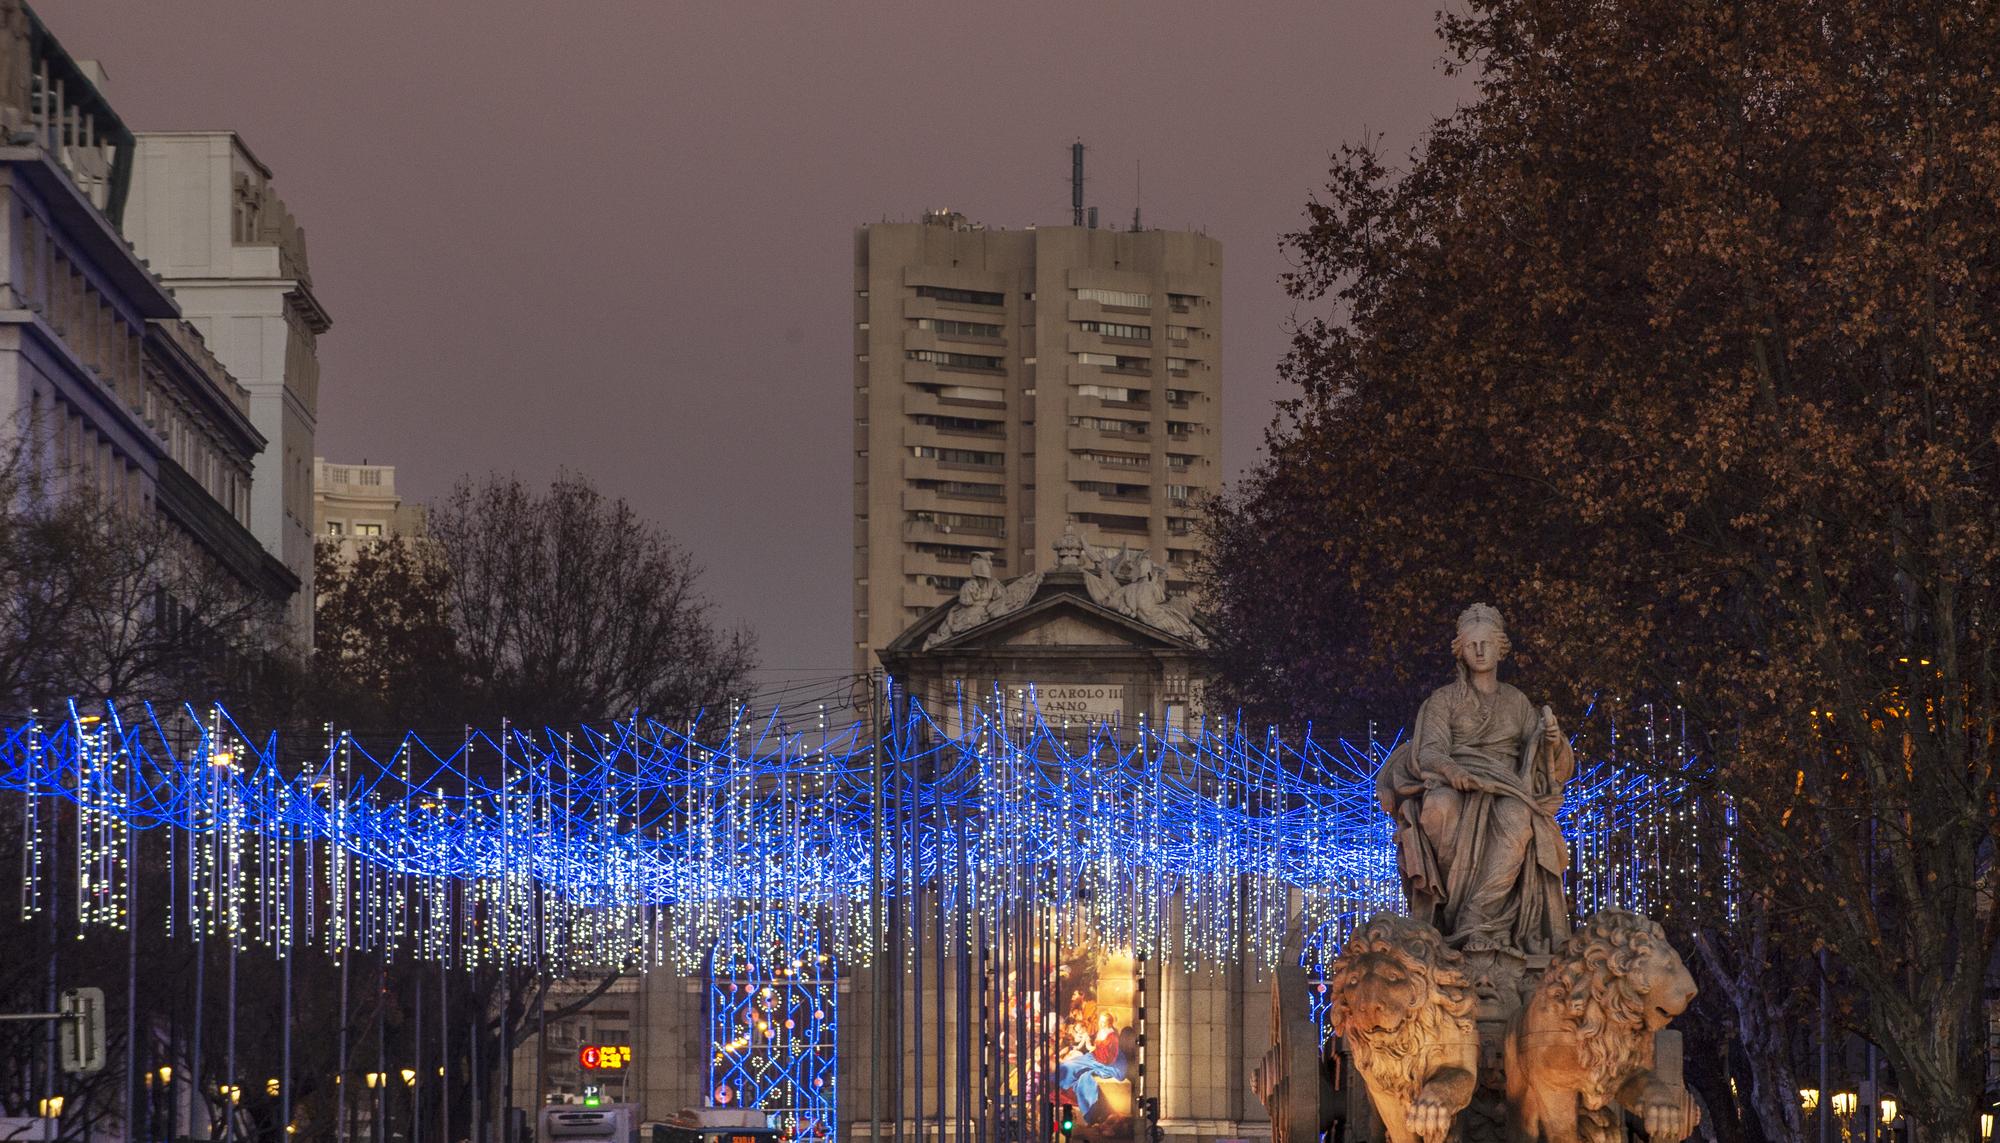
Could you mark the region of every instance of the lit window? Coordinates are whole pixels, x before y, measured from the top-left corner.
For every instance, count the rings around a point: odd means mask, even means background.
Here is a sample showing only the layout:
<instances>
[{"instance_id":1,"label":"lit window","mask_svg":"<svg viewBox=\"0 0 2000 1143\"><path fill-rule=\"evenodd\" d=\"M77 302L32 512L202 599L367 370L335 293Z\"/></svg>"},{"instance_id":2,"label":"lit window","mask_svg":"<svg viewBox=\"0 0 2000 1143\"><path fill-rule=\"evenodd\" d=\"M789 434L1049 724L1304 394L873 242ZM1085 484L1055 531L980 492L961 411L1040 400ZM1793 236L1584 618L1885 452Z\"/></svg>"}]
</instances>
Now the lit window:
<instances>
[{"instance_id":1,"label":"lit window","mask_svg":"<svg viewBox=\"0 0 2000 1143\"><path fill-rule=\"evenodd\" d=\"M344 533L344 526L342 522L336 521L329 521L327 525L327 534L331 536L342 536Z\"/></svg>"},{"instance_id":2,"label":"lit window","mask_svg":"<svg viewBox=\"0 0 2000 1143\"><path fill-rule=\"evenodd\" d=\"M383 533L383 526L379 523L357 523L355 527L355 536L360 537L380 537Z\"/></svg>"}]
</instances>

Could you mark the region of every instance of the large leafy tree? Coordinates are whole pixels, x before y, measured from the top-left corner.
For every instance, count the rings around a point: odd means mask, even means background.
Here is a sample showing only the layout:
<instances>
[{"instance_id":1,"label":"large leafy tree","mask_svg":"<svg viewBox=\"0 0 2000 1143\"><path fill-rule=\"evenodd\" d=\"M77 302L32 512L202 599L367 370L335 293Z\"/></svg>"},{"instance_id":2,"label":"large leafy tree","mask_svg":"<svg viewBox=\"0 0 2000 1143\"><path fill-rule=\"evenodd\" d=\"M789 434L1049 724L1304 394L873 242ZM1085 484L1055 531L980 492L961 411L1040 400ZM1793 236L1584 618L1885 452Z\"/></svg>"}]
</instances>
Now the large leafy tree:
<instances>
[{"instance_id":1,"label":"large leafy tree","mask_svg":"<svg viewBox=\"0 0 2000 1143\"><path fill-rule=\"evenodd\" d=\"M1856 1018L1885 1055L1925 1139L1971 1139L1982 1076L1980 997L2000 934L1994 743L1996 572L2000 572L2000 274L2000 103L1991 94L2000 7L1960 3L1473 0L1441 24L1453 61L1476 79L1476 94L1395 168L1370 144L1345 148L1297 235L1292 292L1325 308L1300 328L1287 368L1304 394L1272 431L1269 460L1217 524L1283 520L1288 533L1268 550L1224 543L1211 581L1237 687L1254 693L1278 678L1295 716L1354 677L1388 691L1440 676L1454 610L1478 597L1504 605L1531 685L1560 698L1642 693L1683 706L1736 820L1746 886L1855 984ZM1289 570L1295 585L1323 591L1338 621L1286 623L1287 600L1257 596Z\"/></svg>"}]
</instances>

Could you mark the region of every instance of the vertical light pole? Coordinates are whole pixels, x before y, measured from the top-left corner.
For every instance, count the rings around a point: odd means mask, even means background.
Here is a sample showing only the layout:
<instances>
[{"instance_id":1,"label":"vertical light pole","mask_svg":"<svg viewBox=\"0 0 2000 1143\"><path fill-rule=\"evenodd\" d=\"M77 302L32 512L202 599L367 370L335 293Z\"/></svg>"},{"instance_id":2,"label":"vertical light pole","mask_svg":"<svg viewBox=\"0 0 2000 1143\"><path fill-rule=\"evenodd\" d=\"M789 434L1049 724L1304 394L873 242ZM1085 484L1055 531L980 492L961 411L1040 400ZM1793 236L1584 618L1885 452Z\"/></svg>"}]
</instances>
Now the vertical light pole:
<instances>
[{"instance_id":1,"label":"vertical light pole","mask_svg":"<svg viewBox=\"0 0 2000 1143\"><path fill-rule=\"evenodd\" d=\"M413 1019L412 1050L414 1067L404 1071L406 1085L409 1089L410 1111L410 1124L409 1135L410 1143L421 1143L420 1128L422 1120L419 1111L419 1090L415 1085L423 1071L424 1055L423 1026L423 975L420 969L414 966L412 972L414 995L412 1007Z\"/></svg>"},{"instance_id":2,"label":"vertical light pole","mask_svg":"<svg viewBox=\"0 0 2000 1143\"><path fill-rule=\"evenodd\" d=\"M372 1085L376 1091L374 1113L375 1129L373 1133L376 1143L388 1143L387 1103L388 1099L388 1071L386 1065L386 1016L387 998L386 975L386 951L378 954L378 973L375 1008L377 1040L376 1083Z\"/></svg>"},{"instance_id":3,"label":"vertical light pole","mask_svg":"<svg viewBox=\"0 0 2000 1143\"><path fill-rule=\"evenodd\" d=\"M345 911L340 905L345 893L345 885L336 882L329 885L329 894L335 915L327 920L330 927L338 918L341 928L333 944L340 966L340 992L336 1087L336 1143L351 1143L352 1130L345 1080L349 1072L350 970L352 951L349 947ZM328 757L330 800L337 833L342 823L344 788L338 769L338 761L330 722L323 728L328 737ZM336 844L328 848L330 879L345 876L337 836Z\"/></svg>"},{"instance_id":4,"label":"vertical light pole","mask_svg":"<svg viewBox=\"0 0 2000 1143\"><path fill-rule=\"evenodd\" d=\"M1829 1090L1829 1057L1830 1011L1828 991L1826 954L1823 948L1819 955L1818 1068L1818 1086L1819 1098L1815 1099L1816 1111L1815 1136L1820 1143L1831 1143L1831 1122L1829 1102L1825 1095Z\"/></svg>"},{"instance_id":5,"label":"vertical light pole","mask_svg":"<svg viewBox=\"0 0 2000 1143\"><path fill-rule=\"evenodd\" d=\"M878 675L872 668L866 676L867 694L864 707L870 746L872 786L871 875L871 923L874 951L872 1033L870 1073L870 1099L871 1143L882 1143L881 1119L884 1082L883 1070L890 1057L885 1048L887 1021L888 944L883 876L884 780L879 717L877 711Z\"/></svg>"},{"instance_id":6,"label":"vertical light pole","mask_svg":"<svg viewBox=\"0 0 2000 1143\"><path fill-rule=\"evenodd\" d=\"M127 930L127 995L125 1041L125 1120L128 1137L144 1138L146 1134L139 1123L139 1047L137 1027L137 903L136 894L137 872L137 828L128 825L126 831L126 867L128 871L124 917ZM129 808L133 795L133 770L138 763L128 762L126 777L126 803Z\"/></svg>"},{"instance_id":7,"label":"vertical light pole","mask_svg":"<svg viewBox=\"0 0 2000 1143\"><path fill-rule=\"evenodd\" d=\"M439 1143L451 1143L450 1126L450 1085L451 1047L448 991L450 946L446 942L440 953L438 988L439 992L439 1029L440 1045L438 1074L439 1078ZM440 789L440 805L444 801Z\"/></svg>"}]
</instances>

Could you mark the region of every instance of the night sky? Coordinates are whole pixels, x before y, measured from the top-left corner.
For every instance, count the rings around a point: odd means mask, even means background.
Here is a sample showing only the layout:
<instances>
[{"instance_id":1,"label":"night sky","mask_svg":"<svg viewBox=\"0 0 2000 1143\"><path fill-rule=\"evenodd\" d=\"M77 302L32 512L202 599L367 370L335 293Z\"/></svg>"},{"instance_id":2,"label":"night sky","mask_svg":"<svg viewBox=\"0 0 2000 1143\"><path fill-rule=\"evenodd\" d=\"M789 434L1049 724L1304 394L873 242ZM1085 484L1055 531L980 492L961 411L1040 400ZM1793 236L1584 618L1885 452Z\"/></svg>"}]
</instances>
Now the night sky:
<instances>
[{"instance_id":1,"label":"night sky","mask_svg":"<svg viewBox=\"0 0 2000 1143\"><path fill-rule=\"evenodd\" d=\"M307 235L316 292L335 321L322 343L318 451L330 459L394 464L406 499L439 497L460 473L514 470L535 481L571 466L662 523L701 560L720 618L755 629L772 680L848 670L851 594L852 228L948 206L995 227L1068 222L1068 144L1088 145L1088 198L1109 225L1130 225L1139 163L1147 226L1202 229L1225 243L1224 465L1234 474L1254 461L1280 387L1275 374L1294 308L1276 282L1285 265L1277 236L1296 226L1336 144L1380 131L1400 155L1470 87L1442 73L1433 4L1394 0L1335 3L814 3L419 0L314 3L34 0L34 7L72 55L104 63L111 101L134 130L235 129L266 164Z\"/></svg>"}]
</instances>

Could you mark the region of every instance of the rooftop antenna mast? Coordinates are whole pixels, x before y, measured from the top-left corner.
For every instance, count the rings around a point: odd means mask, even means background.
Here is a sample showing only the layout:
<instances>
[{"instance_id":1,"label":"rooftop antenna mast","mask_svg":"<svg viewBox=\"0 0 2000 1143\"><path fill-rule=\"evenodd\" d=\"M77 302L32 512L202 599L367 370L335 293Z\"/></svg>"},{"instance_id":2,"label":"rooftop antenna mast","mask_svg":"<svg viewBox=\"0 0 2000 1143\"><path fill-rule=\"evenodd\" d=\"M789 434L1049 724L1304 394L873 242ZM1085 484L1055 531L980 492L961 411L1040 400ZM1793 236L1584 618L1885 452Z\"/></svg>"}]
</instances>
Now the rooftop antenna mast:
<instances>
[{"instance_id":1,"label":"rooftop antenna mast","mask_svg":"<svg viewBox=\"0 0 2000 1143\"><path fill-rule=\"evenodd\" d=\"M1084 189L1084 144L1079 140L1072 144L1072 193L1073 225L1082 228L1085 224Z\"/></svg>"},{"instance_id":2,"label":"rooftop antenna mast","mask_svg":"<svg viewBox=\"0 0 2000 1143\"><path fill-rule=\"evenodd\" d=\"M1135 204L1131 230L1137 233L1143 229L1141 221L1142 184L1142 163L1135 159Z\"/></svg>"}]
</instances>

